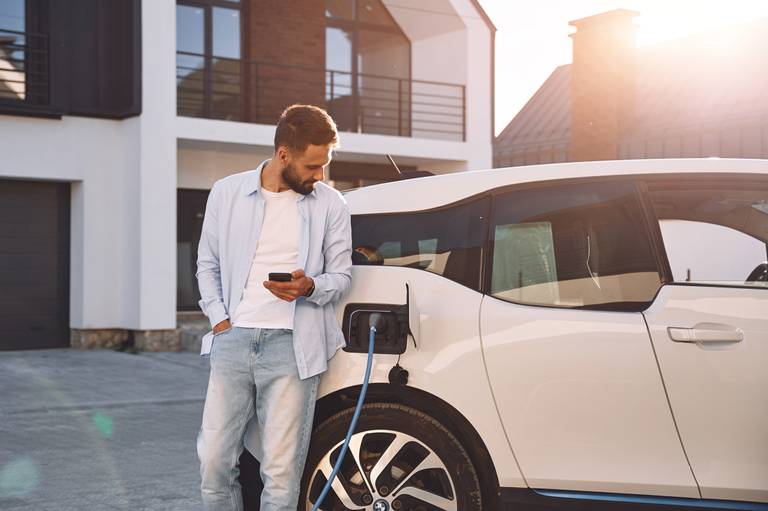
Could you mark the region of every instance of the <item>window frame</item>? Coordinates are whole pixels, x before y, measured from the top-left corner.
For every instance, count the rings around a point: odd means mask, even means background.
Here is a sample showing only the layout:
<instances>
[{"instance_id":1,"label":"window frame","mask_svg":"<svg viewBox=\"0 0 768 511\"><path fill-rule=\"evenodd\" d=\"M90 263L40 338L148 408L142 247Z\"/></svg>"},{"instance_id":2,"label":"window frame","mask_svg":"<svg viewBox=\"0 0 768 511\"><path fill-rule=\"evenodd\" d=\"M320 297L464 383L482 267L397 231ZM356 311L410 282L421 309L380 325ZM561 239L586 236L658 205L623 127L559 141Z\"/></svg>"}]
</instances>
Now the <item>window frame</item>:
<instances>
[{"instance_id":1,"label":"window frame","mask_svg":"<svg viewBox=\"0 0 768 511\"><path fill-rule=\"evenodd\" d=\"M491 207L491 195L488 190L447 204L427 209L377 213L353 214L353 218L377 217L378 218L395 216L425 214L436 213L447 210L465 206L475 202L481 203L485 201L485 212L484 217L486 230L481 233L481 237L479 245L480 253L479 269L478 274L473 276L478 280L475 287L467 286L442 274L427 271L428 270L392 265L383 265L378 267L387 267L407 269L421 272L425 271L437 277L445 279L453 283L472 290L481 294L485 294L482 290L485 271L487 239L488 225L490 221ZM369 265L353 264L353 266L367 266ZM353 242L354 240L354 230L353 232Z\"/></svg>"},{"instance_id":2,"label":"window frame","mask_svg":"<svg viewBox=\"0 0 768 511\"><path fill-rule=\"evenodd\" d=\"M655 210L648 186L649 182L656 182L673 181L677 183L684 183L689 182L695 185L719 185L736 181L745 182L759 182L760 177L768 181L768 176L761 174L717 172L713 173L674 173L636 175L638 186L641 190L651 228L655 239L656 250L665 270L665 277L662 286L667 285L694 287L727 288L734 289L756 289L768 291L768 286L751 286L746 284L707 282L695 282L675 281L672 273L668 255L664 244L658 217Z\"/></svg>"},{"instance_id":3,"label":"window frame","mask_svg":"<svg viewBox=\"0 0 768 511\"><path fill-rule=\"evenodd\" d=\"M465 205L474 201L486 200L486 228L481 241L481 258L479 272L479 287L472 288L439 274L434 275L471 289L489 297L524 307L530 307L580 311L585 310L608 312L642 312L648 309L655 301L662 288L668 285L681 285L693 287L717 287L747 289L764 289L766 288L741 285L687 282L675 282L672 277L672 273L658 221L648 190L648 182L662 180L691 180L701 184L704 180L717 181L739 179L759 179L760 174L738 173L670 173L578 177L526 182L500 186L433 208L381 213L369 213L353 215L355 217L382 217L407 214L429 213ZM646 302L632 302L625 306L621 306L622 301L614 307L600 306L568 307L542 304L532 304L507 300L495 296L490 293L491 284L493 249L492 224L495 202L499 197L509 193L535 189L552 188L573 185L598 184L608 182L629 182L633 184L634 195L640 210L640 223L649 246L660 280L659 286L654 296Z\"/></svg>"},{"instance_id":4,"label":"window frame","mask_svg":"<svg viewBox=\"0 0 768 511\"><path fill-rule=\"evenodd\" d=\"M351 32L353 36L352 41L352 75L358 74L357 63L357 58L359 54L359 31L362 30L395 34L401 35L408 44L409 63L408 68L408 76L407 80L410 81L412 76L412 43L411 41L391 14L385 5L378 0L391 22L390 26L362 21L360 21L357 10L357 0L354 0L354 11L355 19L347 19L324 16L325 23L326 27L337 28ZM189 1L187 0L178 0L181 1Z\"/></svg>"},{"instance_id":5,"label":"window frame","mask_svg":"<svg viewBox=\"0 0 768 511\"><path fill-rule=\"evenodd\" d=\"M408 65L406 78L392 77L382 77L395 79L408 84L407 97L407 107L408 115L407 132L409 137L412 130L413 94L413 60L412 41L405 33L381 0L377 0L391 21L391 26L360 21L358 10L359 0L353 0L353 7L354 19L347 19L324 16L325 28L335 28L347 31L352 34L352 58L350 76L352 102L354 106L355 116L359 115L360 109L360 101L359 82L360 75L358 63L360 39L360 30L401 35L408 45ZM325 72L344 72L337 70L329 69L325 63ZM399 97L397 101L401 101L403 97ZM402 129L399 124L398 132ZM404 136L400 134L396 136Z\"/></svg>"},{"instance_id":6,"label":"window frame","mask_svg":"<svg viewBox=\"0 0 768 511\"><path fill-rule=\"evenodd\" d=\"M24 7L24 26L23 31L25 38L24 63L25 68L24 73L25 92L33 91L41 98L30 100L28 96L23 100L0 98L0 113L4 114L55 119L61 119L62 115L60 108L51 105L51 77L52 73L49 26L49 9L46 0L22 0ZM31 67L29 57L30 51L44 55L44 62L37 62ZM38 75L45 74L44 83L38 83L30 78L28 71Z\"/></svg>"},{"instance_id":7,"label":"window frame","mask_svg":"<svg viewBox=\"0 0 768 511\"><path fill-rule=\"evenodd\" d=\"M542 181L534 181L498 187L489 191L491 197L488 222L485 237L484 261L481 265L482 277L481 293L491 298L521 306L530 307L580 311L585 310L607 312L642 312L652 305L661 288L667 284L671 271L665 264L659 253L659 244L661 240L661 234L657 222L655 233L644 194L638 176L633 174L620 176L600 176L557 179ZM606 304L576 307L568 307L559 305L533 304L505 299L491 294L491 283L493 267L493 256L494 242L492 232L495 206L502 196L527 190L539 190L557 187L602 184L612 182L630 182L640 211L639 221L642 226L644 235L648 244L660 282L655 294L647 302L614 302Z\"/></svg>"},{"instance_id":8,"label":"window frame","mask_svg":"<svg viewBox=\"0 0 768 511\"><path fill-rule=\"evenodd\" d=\"M218 119L213 117L212 100L214 94L213 89L212 69L214 59L221 58L239 62L241 79L240 78L241 101L239 114L241 122L244 118L247 111L247 100L250 96L250 91L247 90L248 79L247 72L249 68L246 64L248 60L246 39L247 26L246 21L248 14L247 6L250 2L245 2L225 0L176 0L175 7L182 6L203 8L203 52L200 56L203 60L203 118L212 119ZM213 9L216 7L238 10L239 14L240 28L240 58L236 59L228 57L216 57L213 52ZM179 50L176 46L175 54L178 59ZM180 27L176 26L176 39ZM177 99L176 113L178 117L178 101ZM174 86L178 89L178 83Z\"/></svg>"}]
</instances>

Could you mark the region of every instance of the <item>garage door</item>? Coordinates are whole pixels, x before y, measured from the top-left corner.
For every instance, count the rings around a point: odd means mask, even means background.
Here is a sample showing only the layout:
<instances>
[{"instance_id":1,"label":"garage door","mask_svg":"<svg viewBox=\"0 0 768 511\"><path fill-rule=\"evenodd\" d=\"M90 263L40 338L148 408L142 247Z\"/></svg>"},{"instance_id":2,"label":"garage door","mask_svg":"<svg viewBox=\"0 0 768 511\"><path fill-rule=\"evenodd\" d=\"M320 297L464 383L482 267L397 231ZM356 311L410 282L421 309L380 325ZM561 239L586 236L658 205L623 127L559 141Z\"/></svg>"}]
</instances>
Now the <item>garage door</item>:
<instances>
[{"instance_id":1,"label":"garage door","mask_svg":"<svg viewBox=\"0 0 768 511\"><path fill-rule=\"evenodd\" d=\"M69 346L69 237L70 225L69 184L5 180L0 180L0 350L12 350L63 347Z\"/></svg>"}]
</instances>

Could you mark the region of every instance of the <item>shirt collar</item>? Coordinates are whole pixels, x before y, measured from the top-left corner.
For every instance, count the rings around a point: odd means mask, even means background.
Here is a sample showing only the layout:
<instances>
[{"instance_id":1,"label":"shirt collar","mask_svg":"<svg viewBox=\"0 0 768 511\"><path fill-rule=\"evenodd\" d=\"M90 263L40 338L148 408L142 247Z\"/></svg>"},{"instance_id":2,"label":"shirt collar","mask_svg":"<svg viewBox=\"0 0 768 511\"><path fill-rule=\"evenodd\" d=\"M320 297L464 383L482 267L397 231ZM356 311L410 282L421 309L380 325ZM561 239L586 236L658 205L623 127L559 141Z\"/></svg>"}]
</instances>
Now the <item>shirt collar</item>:
<instances>
[{"instance_id":1,"label":"shirt collar","mask_svg":"<svg viewBox=\"0 0 768 511\"><path fill-rule=\"evenodd\" d=\"M255 192L261 192L261 177L263 169L270 160L268 159L262 162L249 177L243 188L245 195L249 195ZM304 200L307 196L317 197L316 189L314 189L307 195L300 194L301 196L298 201Z\"/></svg>"}]
</instances>

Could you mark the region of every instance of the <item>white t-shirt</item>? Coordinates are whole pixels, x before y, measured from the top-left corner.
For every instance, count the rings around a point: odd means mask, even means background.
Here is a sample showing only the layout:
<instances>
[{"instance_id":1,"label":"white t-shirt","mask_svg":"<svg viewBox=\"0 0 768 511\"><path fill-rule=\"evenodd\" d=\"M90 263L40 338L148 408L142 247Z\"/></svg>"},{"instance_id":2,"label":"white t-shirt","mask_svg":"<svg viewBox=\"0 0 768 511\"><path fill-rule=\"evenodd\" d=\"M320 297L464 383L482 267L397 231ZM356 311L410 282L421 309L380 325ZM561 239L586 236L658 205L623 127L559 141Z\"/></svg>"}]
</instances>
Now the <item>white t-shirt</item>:
<instances>
[{"instance_id":1,"label":"white t-shirt","mask_svg":"<svg viewBox=\"0 0 768 511\"><path fill-rule=\"evenodd\" d=\"M300 220L297 203L301 195L292 190L277 193L266 190L262 187L260 191L265 201L265 209L263 222L255 254L252 261L248 277L241 300L232 318L232 324L239 327L258 328L278 328L293 329L294 304L278 298L262 285L267 280L269 272L291 272L297 269Z\"/></svg>"}]
</instances>

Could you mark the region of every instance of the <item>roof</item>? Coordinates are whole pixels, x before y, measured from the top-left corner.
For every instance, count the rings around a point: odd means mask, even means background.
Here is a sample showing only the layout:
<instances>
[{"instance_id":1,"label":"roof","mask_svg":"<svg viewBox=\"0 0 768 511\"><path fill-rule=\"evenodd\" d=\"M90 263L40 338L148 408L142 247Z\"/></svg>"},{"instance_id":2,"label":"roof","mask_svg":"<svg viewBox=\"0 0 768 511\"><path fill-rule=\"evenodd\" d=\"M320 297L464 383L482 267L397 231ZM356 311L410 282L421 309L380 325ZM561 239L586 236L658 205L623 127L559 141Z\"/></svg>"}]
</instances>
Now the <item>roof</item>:
<instances>
[{"instance_id":1,"label":"roof","mask_svg":"<svg viewBox=\"0 0 768 511\"><path fill-rule=\"evenodd\" d=\"M484 21L491 30L492 32L496 32L497 28L478 0L471 0L471 2L475 7Z\"/></svg>"},{"instance_id":2,"label":"roof","mask_svg":"<svg viewBox=\"0 0 768 511\"><path fill-rule=\"evenodd\" d=\"M514 184L572 178L650 174L677 173L753 173L768 176L768 160L703 158L699 159L653 159L560 163L452 173L414 179L378 184L350 191L344 195L352 214L361 214L425 210L452 203L494 188Z\"/></svg>"},{"instance_id":3,"label":"roof","mask_svg":"<svg viewBox=\"0 0 768 511\"><path fill-rule=\"evenodd\" d=\"M634 118L629 127L628 135L638 137L651 130L675 128L684 129L705 124L718 124L762 117L767 123L768 109L768 31L768 18L720 31L704 33L637 49L637 61ZM549 143L570 142L570 96L571 64L557 67L540 88L496 139L495 144L506 149Z\"/></svg>"},{"instance_id":4,"label":"roof","mask_svg":"<svg viewBox=\"0 0 768 511\"><path fill-rule=\"evenodd\" d=\"M517 143L524 145L528 142L561 141L568 141L570 136L570 87L571 77L570 64L558 67L553 72L514 118L498 136L497 140L509 141L513 140Z\"/></svg>"}]
</instances>

